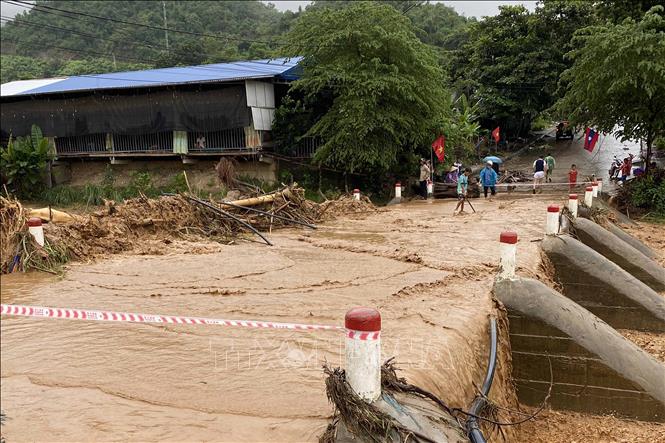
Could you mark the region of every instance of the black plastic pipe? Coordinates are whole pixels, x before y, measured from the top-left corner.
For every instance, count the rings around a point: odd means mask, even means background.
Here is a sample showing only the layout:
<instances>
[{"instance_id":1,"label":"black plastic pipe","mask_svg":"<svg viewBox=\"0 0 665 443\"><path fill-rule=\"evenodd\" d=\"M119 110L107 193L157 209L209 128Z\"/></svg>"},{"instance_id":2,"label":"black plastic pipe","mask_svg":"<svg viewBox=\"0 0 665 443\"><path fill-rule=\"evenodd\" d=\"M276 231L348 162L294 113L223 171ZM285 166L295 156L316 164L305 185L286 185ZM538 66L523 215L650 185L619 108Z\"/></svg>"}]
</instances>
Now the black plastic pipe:
<instances>
[{"instance_id":1,"label":"black plastic pipe","mask_svg":"<svg viewBox=\"0 0 665 443\"><path fill-rule=\"evenodd\" d=\"M487 443L479 427L476 417L479 413L486 402L486 398L491 388L495 372L497 355L497 332L496 319L492 317L490 320L490 351L487 372L481 390L482 395L478 395L474 400L469 411L469 416L466 422L468 437L472 443Z\"/></svg>"}]
</instances>

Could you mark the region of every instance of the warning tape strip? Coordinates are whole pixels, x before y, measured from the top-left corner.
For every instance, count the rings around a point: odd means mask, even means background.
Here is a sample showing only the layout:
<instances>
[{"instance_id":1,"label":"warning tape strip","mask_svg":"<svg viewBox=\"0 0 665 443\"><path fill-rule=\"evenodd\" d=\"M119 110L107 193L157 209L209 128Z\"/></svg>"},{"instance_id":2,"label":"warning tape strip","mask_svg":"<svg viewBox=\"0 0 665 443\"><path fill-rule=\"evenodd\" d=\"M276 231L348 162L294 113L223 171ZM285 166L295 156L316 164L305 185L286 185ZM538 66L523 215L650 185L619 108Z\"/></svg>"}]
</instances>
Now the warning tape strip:
<instances>
[{"instance_id":1,"label":"warning tape strip","mask_svg":"<svg viewBox=\"0 0 665 443\"><path fill-rule=\"evenodd\" d=\"M377 340L380 336L380 332L367 332L346 330L340 326L290 323L258 321L252 320L233 320L198 317L178 316L91 310L58 308L35 306L14 305L2 304L0 308L0 315L78 320L120 322L201 325L213 325L233 327L242 327L266 329L282 329L298 331L328 330L335 331L346 331L347 337L360 340Z\"/></svg>"},{"instance_id":2,"label":"warning tape strip","mask_svg":"<svg viewBox=\"0 0 665 443\"><path fill-rule=\"evenodd\" d=\"M519 187L521 186L530 187L534 186L533 182L518 182L516 183L497 183L496 186L512 186ZM541 183L536 186L561 186L565 185L568 186L571 184L568 182L558 182L554 183ZM594 183L592 182L577 182L573 184L573 187L577 187L582 186Z\"/></svg>"}]
</instances>

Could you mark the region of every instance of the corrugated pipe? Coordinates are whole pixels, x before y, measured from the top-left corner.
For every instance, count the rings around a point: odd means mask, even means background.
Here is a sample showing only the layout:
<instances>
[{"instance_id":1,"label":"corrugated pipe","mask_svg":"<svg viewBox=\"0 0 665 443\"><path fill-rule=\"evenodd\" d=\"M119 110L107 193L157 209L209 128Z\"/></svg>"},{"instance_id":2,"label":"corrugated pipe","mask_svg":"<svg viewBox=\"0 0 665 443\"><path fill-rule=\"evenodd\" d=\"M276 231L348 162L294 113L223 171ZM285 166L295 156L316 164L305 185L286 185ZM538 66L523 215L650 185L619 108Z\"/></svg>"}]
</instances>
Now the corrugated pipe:
<instances>
[{"instance_id":1,"label":"corrugated pipe","mask_svg":"<svg viewBox=\"0 0 665 443\"><path fill-rule=\"evenodd\" d=\"M481 391L482 395L477 395L473 402L469 411L469 417L466 422L468 437L472 443L487 443L479 427L476 417L479 413L486 402L486 398L491 388L496 366L497 350L497 332L496 319L492 317L490 320L490 351L487 372Z\"/></svg>"}]
</instances>

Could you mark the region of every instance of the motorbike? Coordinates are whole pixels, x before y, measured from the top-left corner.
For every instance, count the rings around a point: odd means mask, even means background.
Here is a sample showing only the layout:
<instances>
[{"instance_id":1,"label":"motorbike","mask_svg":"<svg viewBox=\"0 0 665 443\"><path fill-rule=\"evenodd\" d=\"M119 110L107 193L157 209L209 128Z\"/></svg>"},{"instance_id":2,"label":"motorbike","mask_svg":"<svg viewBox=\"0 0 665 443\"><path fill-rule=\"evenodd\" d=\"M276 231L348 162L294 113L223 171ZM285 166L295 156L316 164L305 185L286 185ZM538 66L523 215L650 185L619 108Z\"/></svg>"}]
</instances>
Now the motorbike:
<instances>
[{"instance_id":1,"label":"motorbike","mask_svg":"<svg viewBox=\"0 0 665 443\"><path fill-rule=\"evenodd\" d=\"M608 173L610 180L618 180L622 164L622 161L615 155L609 170Z\"/></svg>"}]
</instances>

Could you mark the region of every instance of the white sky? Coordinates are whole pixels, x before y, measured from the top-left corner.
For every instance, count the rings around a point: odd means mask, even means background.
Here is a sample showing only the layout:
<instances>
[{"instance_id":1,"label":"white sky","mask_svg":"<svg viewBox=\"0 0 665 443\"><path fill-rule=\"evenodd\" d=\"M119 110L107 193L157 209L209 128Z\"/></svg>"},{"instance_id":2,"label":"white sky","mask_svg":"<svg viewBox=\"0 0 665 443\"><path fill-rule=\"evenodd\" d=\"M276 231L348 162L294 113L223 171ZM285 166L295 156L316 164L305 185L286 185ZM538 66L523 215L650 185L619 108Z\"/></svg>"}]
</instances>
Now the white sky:
<instances>
[{"instance_id":1,"label":"white sky","mask_svg":"<svg viewBox=\"0 0 665 443\"><path fill-rule=\"evenodd\" d=\"M492 16L498 14L500 5L524 5L529 11L534 11L536 6L537 1L466 1L444 0L440 2L452 7L461 15L469 17L473 16L480 19L483 16ZM299 6L304 7L311 3L310 1L276 1L264 1L264 3L273 3L278 10L282 11L286 10L297 11ZM432 0L431 3L438 3L441 1Z\"/></svg>"},{"instance_id":2,"label":"white sky","mask_svg":"<svg viewBox=\"0 0 665 443\"><path fill-rule=\"evenodd\" d=\"M521 4L531 11L535 10L537 1L468 1L442 0L443 3L454 8L460 14L469 17L473 16L479 18L483 16L490 16L498 14L498 7L501 5L516 5ZM289 10L296 11L299 6L305 7L311 1L271 1L279 11ZM3 16L14 17L18 11L25 11L25 8L2 2L0 8ZM434 0L431 2L436 3L439 1ZM268 3L268 1L263 2Z\"/></svg>"}]
</instances>

